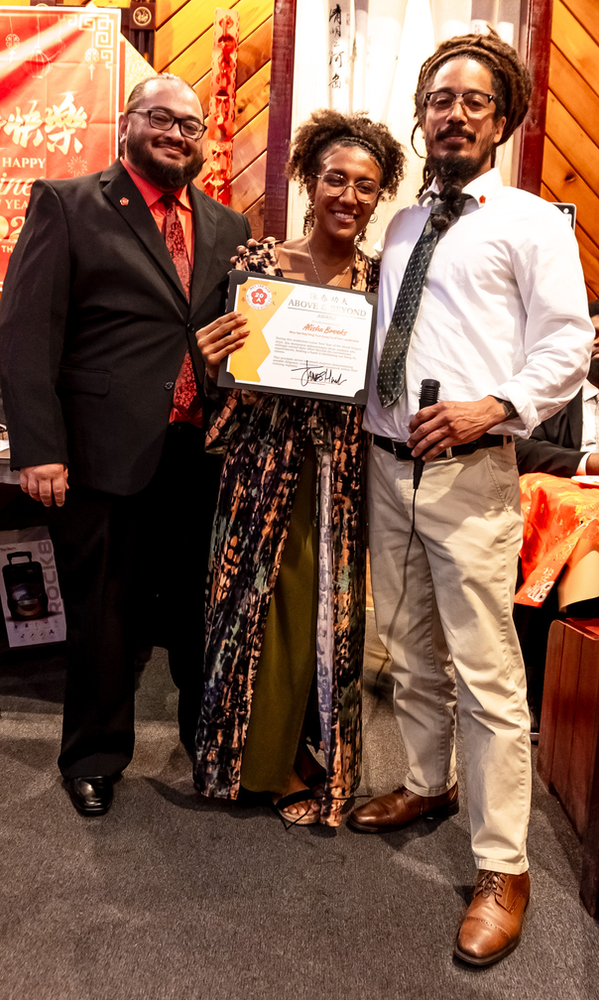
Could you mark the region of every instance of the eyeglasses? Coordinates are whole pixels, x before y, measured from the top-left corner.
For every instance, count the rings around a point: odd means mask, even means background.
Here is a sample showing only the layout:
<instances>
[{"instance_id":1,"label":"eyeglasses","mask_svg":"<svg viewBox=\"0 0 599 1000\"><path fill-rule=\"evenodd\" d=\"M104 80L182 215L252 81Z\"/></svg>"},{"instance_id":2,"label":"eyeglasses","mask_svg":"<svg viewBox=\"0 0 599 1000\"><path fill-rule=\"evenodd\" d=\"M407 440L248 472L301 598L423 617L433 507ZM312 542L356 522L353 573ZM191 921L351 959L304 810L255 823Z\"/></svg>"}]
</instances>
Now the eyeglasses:
<instances>
[{"instance_id":1,"label":"eyeglasses","mask_svg":"<svg viewBox=\"0 0 599 1000\"><path fill-rule=\"evenodd\" d=\"M376 182L365 179L361 180L354 184L348 183L344 176L330 171L322 175L313 175L321 180L324 192L328 197L339 197L345 192L348 187L353 187L356 198L361 203L369 203L375 200L380 190L380 186Z\"/></svg>"},{"instance_id":2,"label":"eyeglasses","mask_svg":"<svg viewBox=\"0 0 599 1000\"><path fill-rule=\"evenodd\" d=\"M487 94L474 90L463 93L457 93L447 90L439 90L425 94L425 100L428 106L437 112L445 112L450 110L456 101L460 99L467 113L474 116L484 114L489 108L490 101L495 101L495 95Z\"/></svg>"},{"instance_id":3,"label":"eyeglasses","mask_svg":"<svg viewBox=\"0 0 599 1000\"><path fill-rule=\"evenodd\" d=\"M195 118L180 118L160 109L132 109L126 113L129 114L136 113L148 115L150 125L154 128L163 131L169 131L176 122L179 125L181 133L184 137L196 140L200 139L208 127Z\"/></svg>"}]
</instances>

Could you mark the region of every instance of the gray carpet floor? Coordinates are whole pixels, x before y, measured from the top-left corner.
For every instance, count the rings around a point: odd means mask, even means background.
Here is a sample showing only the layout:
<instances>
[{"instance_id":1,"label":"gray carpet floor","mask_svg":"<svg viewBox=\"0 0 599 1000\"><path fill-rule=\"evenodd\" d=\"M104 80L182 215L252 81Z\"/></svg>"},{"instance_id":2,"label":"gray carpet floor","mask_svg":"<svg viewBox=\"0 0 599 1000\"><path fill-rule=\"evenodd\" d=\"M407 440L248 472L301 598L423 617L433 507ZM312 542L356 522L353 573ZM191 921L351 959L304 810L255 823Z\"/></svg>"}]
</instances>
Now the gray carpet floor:
<instances>
[{"instance_id":1,"label":"gray carpet floor","mask_svg":"<svg viewBox=\"0 0 599 1000\"><path fill-rule=\"evenodd\" d=\"M88 821L74 812L55 767L60 735L61 660L50 657L0 665L0 1000L271 1000L336 1000L537 999L576 1000L599 997L599 928L579 902L580 846L558 803L535 778L529 845L534 894L521 947L503 962L487 970L471 970L452 960L452 942L473 876L466 808L447 822L420 822L403 832L379 837L317 827L285 830L277 816L265 806L245 808L203 801L193 790L188 759L176 741L176 698L162 650L157 650L141 678L138 700L137 743L133 762L116 788L115 803L107 817ZM405 758L388 698L369 692L365 702L363 794L378 793L398 784ZM367 665L370 678L380 659L371 636Z\"/></svg>"}]
</instances>

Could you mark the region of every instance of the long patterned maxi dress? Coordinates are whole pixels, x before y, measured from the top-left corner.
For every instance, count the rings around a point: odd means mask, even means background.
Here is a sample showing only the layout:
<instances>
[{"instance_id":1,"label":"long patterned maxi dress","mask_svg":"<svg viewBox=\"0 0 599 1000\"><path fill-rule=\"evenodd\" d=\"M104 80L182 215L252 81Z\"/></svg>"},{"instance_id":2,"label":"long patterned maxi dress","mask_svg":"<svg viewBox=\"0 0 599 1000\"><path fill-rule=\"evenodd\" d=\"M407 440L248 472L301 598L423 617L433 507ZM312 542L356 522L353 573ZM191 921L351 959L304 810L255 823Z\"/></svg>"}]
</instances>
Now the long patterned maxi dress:
<instances>
[{"instance_id":1,"label":"long patterned maxi dress","mask_svg":"<svg viewBox=\"0 0 599 1000\"><path fill-rule=\"evenodd\" d=\"M366 434L362 431L362 410L356 406L271 394L260 395L254 404L244 404L240 392L231 392L207 434L208 451L226 452L211 547L206 627L206 680L204 700L198 728L194 777L196 786L203 795L236 799L247 771L243 748L261 746L249 724L258 675L273 686L273 653L280 652L273 613L280 600L281 583L288 590L287 607L298 607L295 634L291 615L291 660L306 653L306 640L313 647L319 722L327 772L319 820L328 826L339 826L344 802L357 790L361 771L361 672L364 642L365 602L365 515L363 497ZM255 272L283 276L273 246L263 246L251 251L237 267ZM357 250L351 288L376 292L379 265ZM304 717L311 677L304 671L308 686L301 681L299 716ZM256 694L256 714L264 718L264 682ZM309 622L312 605L313 630L303 628L302 618ZM293 734L292 763L299 733ZM309 597L302 602L302 587Z\"/></svg>"}]
</instances>

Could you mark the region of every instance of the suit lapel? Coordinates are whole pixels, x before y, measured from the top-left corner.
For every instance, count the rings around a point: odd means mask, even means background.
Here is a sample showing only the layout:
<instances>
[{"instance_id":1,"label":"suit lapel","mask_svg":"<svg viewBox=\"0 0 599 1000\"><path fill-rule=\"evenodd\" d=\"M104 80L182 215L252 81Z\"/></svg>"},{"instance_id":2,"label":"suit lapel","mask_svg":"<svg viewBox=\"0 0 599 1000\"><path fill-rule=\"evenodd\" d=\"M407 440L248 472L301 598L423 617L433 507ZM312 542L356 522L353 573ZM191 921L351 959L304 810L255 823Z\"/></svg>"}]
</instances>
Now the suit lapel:
<instances>
[{"instance_id":1,"label":"suit lapel","mask_svg":"<svg viewBox=\"0 0 599 1000\"><path fill-rule=\"evenodd\" d=\"M213 259L216 241L216 211L212 200L196 188L191 182L188 188L193 209L194 217L194 262L190 295L191 310L203 298L203 291L209 275L210 264Z\"/></svg>"},{"instance_id":2,"label":"suit lapel","mask_svg":"<svg viewBox=\"0 0 599 1000\"><path fill-rule=\"evenodd\" d=\"M148 251L176 288L187 306L187 299L176 270L163 238L144 199L126 170L119 161L101 173L100 185L104 195L144 245Z\"/></svg>"},{"instance_id":3,"label":"suit lapel","mask_svg":"<svg viewBox=\"0 0 599 1000\"><path fill-rule=\"evenodd\" d=\"M573 446L576 450L580 450L582 442L583 420L583 394L582 388L566 408L570 425L570 432Z\"/></svg>"}]
</instances>

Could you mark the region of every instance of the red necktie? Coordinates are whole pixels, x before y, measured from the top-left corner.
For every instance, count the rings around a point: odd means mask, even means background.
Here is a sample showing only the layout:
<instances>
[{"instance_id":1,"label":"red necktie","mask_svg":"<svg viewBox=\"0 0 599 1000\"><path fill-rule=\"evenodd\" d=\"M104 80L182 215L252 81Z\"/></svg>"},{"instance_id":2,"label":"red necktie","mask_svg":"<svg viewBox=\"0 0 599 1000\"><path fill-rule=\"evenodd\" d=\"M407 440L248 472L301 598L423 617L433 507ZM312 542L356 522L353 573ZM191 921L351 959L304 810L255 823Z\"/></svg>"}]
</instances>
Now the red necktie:
<instances>
[{"instance_id":1,"label":"red necktie","mask_svg":"<svg viewBox=\"0 0 599 1000\"><path fill-rule=\"evenodd\" d=\"M187 351L175 385L170 422L188 421L197 426L202 426L203 421L202 398L198 393L194 371L189 351ZM176 210L176 200L174 196L164 195L161 200L166 208L163 226L163 233L166 245L176 269L187 298L189 300L191 277L191 267L184 236L183 228Z\"/></svg>"}]
</instances>

